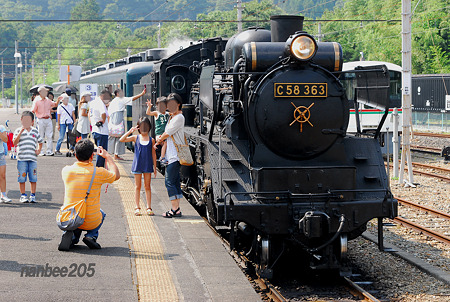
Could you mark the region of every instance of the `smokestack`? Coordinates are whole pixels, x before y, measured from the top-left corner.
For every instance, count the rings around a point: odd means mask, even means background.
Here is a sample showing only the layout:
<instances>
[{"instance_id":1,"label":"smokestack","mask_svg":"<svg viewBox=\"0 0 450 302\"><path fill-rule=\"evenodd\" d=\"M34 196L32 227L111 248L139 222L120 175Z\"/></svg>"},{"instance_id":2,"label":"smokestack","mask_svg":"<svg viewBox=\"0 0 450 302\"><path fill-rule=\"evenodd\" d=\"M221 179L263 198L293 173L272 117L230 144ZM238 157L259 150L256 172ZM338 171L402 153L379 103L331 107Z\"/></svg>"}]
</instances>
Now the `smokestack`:
<instances>
[{"instance_id":1,"label":"smokestack","mask_svg":"<svg viewBox=\"0 0 450 302\"><path fill-rule=\"evenodd\" d=\"M298 31L302 31L303 27L303 22L304 18L303 16L285 15L270 16L271 22L271 42L285 42L289 37L291 35Z\"/></svg>"}]
</instances>

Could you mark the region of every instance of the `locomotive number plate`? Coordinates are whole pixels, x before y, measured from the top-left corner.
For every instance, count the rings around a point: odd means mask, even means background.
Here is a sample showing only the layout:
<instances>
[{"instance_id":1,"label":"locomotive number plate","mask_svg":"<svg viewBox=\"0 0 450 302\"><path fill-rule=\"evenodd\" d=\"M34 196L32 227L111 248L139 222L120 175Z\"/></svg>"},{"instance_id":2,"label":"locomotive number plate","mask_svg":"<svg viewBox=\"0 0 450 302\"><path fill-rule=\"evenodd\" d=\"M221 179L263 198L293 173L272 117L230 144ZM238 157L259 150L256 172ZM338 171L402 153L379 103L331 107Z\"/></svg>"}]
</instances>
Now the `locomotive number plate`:
<instances>
[{"instance_id":1,"label":"locomotive number plate","mask_svg":"<svg viewBox=\"0 0 450 302\"><path fill-rule=\"evenodd\" d=\"M274 97L327 97L327 83L274 83Z\"/></svg>"}]
</instances>

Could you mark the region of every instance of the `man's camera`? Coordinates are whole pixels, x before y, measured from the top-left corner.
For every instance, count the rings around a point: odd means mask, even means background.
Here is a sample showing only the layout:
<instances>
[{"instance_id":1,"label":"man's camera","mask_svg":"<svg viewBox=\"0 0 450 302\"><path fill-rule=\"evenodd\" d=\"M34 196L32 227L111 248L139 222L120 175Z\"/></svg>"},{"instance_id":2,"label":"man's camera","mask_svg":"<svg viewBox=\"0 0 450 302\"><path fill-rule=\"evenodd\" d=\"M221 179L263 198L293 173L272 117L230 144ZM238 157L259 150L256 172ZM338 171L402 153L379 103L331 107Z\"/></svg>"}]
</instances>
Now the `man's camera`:
<instances>
[{"instance_id":1,"label":"man's camera","mask_svg":"<svg viewBox=\"0 0 450 302\"><path fill-rule=\"evenodd\" d=\"M95 125L98 127L99 127L103 126L103 122L102 121L98 121Z\"/></svg>"}]
</instances>

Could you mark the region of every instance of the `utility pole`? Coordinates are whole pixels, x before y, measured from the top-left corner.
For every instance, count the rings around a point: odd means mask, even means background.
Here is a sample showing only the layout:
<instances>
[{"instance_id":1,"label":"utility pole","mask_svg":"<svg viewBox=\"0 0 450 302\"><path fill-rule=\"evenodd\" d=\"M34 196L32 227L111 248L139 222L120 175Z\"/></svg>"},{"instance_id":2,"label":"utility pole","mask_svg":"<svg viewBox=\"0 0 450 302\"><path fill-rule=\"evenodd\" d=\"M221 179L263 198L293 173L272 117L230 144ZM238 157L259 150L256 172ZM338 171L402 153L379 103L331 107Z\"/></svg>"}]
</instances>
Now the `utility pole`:
<instances>
[{"instance_id":1,"label":"utility pole","mask_svg":"<svg viewBox=\"0 0 450 302\"><path fill-rule=\"evenodd\" d=\"M22 58L20 57L19 65L20 79L20 98L21 108L23 108L23 97L22 80L22 70L23 72Z\"/></svg>"},{"instance_id":2,"label":"utility pole","mask_svg":"<svg viewBox=\"0 0 450 302\"><path fill-rule=\"evenodd\" d=\"M18 101L18 72L17 68L18 52L18 43L16 39L15 44L15 52L14 56L15 60L15 102L16 114L19 114Z\"/></svg>"},{"instance_id":3,"label":"utility pole","mask_svg":"<svg viewBox=\"0 0 450 302\"><path fill-rule=\"evenodd\" d=\"M57 52L58 66L58 70L61 70L61 60L60 49L60 45L58 42L57 48Z\"/></svg>"},{"instance_id":4,"label":"utility pole","mask_svg":"<svg viewBox=\"0 0 450 302\"><path fill-rule=\"evenodd\" d=\"M242 6L242 0L237 0L237 5L235 6L237 9L237 13L238 27L238 31L239 33L242 32L242 12L245 7Z\"/></svg>"},{"instance_id":5,"label":"utility pole","mask_svg":"<svg viewBox=\"0 0 450 302\"><path fill-rule=\"evenodd\" d=\"M46 84L45 81L46 77L45 72L45 66L43 63L43 84L45 85Z\"/></svg>"},{"instance_id":6,"label":"utility pole","mask_svg":"<svg viewBox=\"0 0 450 302\"><path fill-rule=\"evenodd\" d=\"M402 0L402 76L402 149L399 181L402 185L404 181L404 172L405 164L408 164L408 173L409 179L406 185L414 187L413 172L411 158L410 142L411 140L411 119L412 115L411 110L411 57L411 0Z\"/></svg>"},{"instance_id":7,"label":"utility pole","mask_svg":"<svg viewBox=\"0 0 450 302\"><path fill-rule=\"evenodd\" d=\"M318 25L318 42L321 42L322 40L322 31L321 22L319 22Z\"/></svg>"},{"instance_id":8,"label":"utility pole","mask_svg":"<svg viewBox=\"0 0 450 302\"><path fill-rule=\"evenodd\" d=\"M4 68L3 60L3 56L1 60L2 68L1 72L2 86L2 102L4 99L4 71L3 66ZM3 104L4 106L6 105L4 104Z\"/></svg>"},{"instance_id":9,"label":"utility pole","mask_svg":"<svg viewBox=\"0 0 450 302\"><path fill-rule=\"evenodd\" d=\"M158 33L157 38L158 48L161 48L161 23L159 23L158 26Z\"/></svg>"},{"instance_id":10,"label":"utility pole","mask_svg":"<svg viewBox=\"0 0 450 302\"><path fill-rule=\"evenodd\" d=\"M31 60L32 68L32 86L36 85L35 84L35 80L34 67L34 59Z\"/></svg>"},{"instance_id":11,"label":"utility pole","mask_svg":"<svg viewBox=\"0 0 450 302\"><path fill-rule=\"evenodd\" d=\"M25 74L28 70L27 69L27 64L28 66L27 62L28 64L27 59L27 54L28 56L27 47L25 50L25 67L24 65L25 69Z\"/></svg>"}]
</instances>

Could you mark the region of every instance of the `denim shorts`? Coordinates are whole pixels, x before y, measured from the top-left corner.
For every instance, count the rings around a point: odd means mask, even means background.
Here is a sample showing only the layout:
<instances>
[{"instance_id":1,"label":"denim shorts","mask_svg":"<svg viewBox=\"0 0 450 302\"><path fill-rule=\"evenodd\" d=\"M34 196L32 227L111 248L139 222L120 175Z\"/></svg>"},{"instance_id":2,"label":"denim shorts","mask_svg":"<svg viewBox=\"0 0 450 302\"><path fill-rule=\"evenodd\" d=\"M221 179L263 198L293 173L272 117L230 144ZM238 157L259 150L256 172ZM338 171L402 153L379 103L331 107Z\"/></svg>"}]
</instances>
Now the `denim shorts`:
<instances>
[{"instance_id":1,"label":"denim shorts","mask_svg":"<svg viewBox=\"0 0 450 302\"><path fill-rule=\"evenodd\" d=\"M0 154L0 166L6 166L5 154L4 156L4 154Z\"/></svg>"},{"instance_id":2,"label":"denim shorts","mask_svg":"<svg viewBox=\"0 0 450 302\"><path fill-rule=\"evenodd\" d=\"M27 179L27 175L30 182L37 182L37 162L35 161L19 161L18 159L17 163L18 175L18 182L21 183L25 183Z\"/></svg>"}]
</instances>

